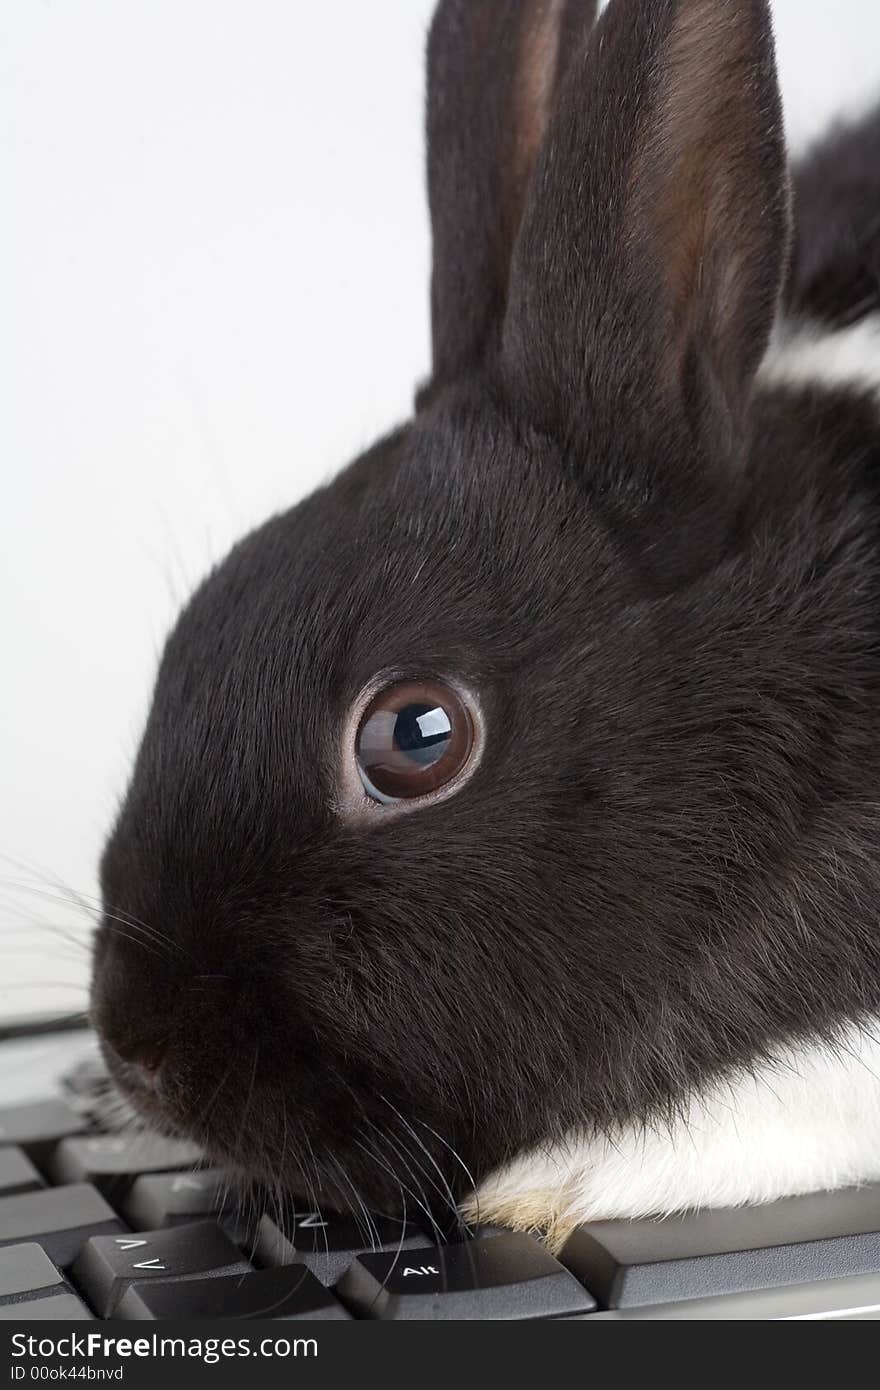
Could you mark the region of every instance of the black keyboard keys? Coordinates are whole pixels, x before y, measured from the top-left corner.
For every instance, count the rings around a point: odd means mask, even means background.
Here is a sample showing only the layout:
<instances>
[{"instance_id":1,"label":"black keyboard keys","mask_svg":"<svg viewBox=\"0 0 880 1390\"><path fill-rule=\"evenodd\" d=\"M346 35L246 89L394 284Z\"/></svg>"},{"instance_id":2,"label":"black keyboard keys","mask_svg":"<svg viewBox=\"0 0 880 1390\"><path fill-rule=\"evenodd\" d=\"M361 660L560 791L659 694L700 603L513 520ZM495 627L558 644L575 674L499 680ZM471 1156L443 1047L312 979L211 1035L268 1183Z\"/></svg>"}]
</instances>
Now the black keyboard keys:
<instances>
[{"instance_id":1,"label":"black keyboard keys","mask_svg":"<svg viewBox=\"0 0 880 1390\"><path fill-rule=\"evenodd\" d=\"M87 1184L75 1184L51 1189L43 1189L15 1196L0 1197L0 1247L31 1241L39 1243L54 1263L63 1267L71 1263L90 1236L124 1231L124 1227L114 1211L95 1188Z\"/></svg>"},{"instance_id":2,"label":"black keyboard keys","mask_svg":"<svg viewBox=\"0 0 880 1390\"><path fill-rule=\"evenodd\" d=\"M0 1319L27 1321L34 1319L82 1320L90 1318L91 1314L65 1283L62 1275L40 1246L33 1242L0 1248Z\"/></svg>"},{"instance_id":3,"label":"black keyboard keys","mask_svg":"<svg viewBox=\"0 0 880 1390\"><path fill-rule=\"evenodd\" d=\"M220 1228L210 1221L155 1231L97 1238L88 1241L72 1268L71 1279L85 1295L100 1317L112 1316L121 1296L131 1284L149 1279L170 1279L213 1272L228 1273L246 1273L251 1267Z\"/></svg>"},{"instance_id":4,"label":"black keyboard keys","mask_svg":"<svg viewBox=\"0 0 880 1390\"><path fill-rule=\"evenodd\" d=\"M265 1215L260 1218L252 1235L244 1244L254 1264L261 1268L268 1268L293 1264L297 1258L296 1251L291 1241L271 1219Z\"/></svg>"},{"instance_id":5,"label":"black keyboard keys","mask_svg":"<svg viewBox=\"0 0 880 1390\"><path fill-rule=\"evenodd\" d=\"M107 1067L99 1053L90 1053L80 1059L59 1078L59 1085L63 1091L77 1100L94 1097L115 1087Z\"/></svg>"},{"instance_id":6,"label":"black keyboard keys","mask_svg":"<svg viewBox=\"0 0 880 1390\"><path fill-rule=\"evenodd\" d=\"M30 1299L12 1304L0 1305L0 1320L14 1320L20 1322L30 1322L36 1320L67 1321L76 1320L92 1320L92 1315L80 1299L70 1292L66 1292L44 1298Z\"/></svg>"},{"instance_id":7,"label":"black keyboard keys","mask_svg":"<svg viewBox=\"0 0 880 1390\"><path fill-rule=\"evenodd\" d=\"M234 1205L229 1197L229 1179L221 1169L206 1169L192 1172L142 1175L135 1180L120 1208L128 1224L137 1229L154 1229L211 1217L227 1205L232 1209Z\"/></svg>"},{"instance_id":8,"label":"black keyboard keys","mask_svg":"<svg viewBox=\"0 0 880 1390\"><path fill-rule=\"evenodd\" d=\"M285 1265L296 1259L304 1264L326 1285L335 1284L362 1251L393 1251L423 1247L426 1240L424 1232L413 1225L404 1226L400 1221L375 1214L361 1224L350 1218L328 1211L321 1212L304 1210L284 1223L283 1231L267 1217L263 1217L258 1226L254 1250L255 1263L265 1266Z\"/></svg>"},{"instance_id":9,"label":"black keyboard keys","mask_svg":"<svg viewBox=\"0 0 880 1390\"><path fill-rule=\"evenodd\" d=\"M362 1254L339 1282L339 1295L363 1317L378 1319L448 1319L452 1320L537 1319L572 1316L592 1311L596 1304L587 1292L536 1239L524 1234L507 1233L493 1238L395 1253Z\"/></svg>"},{"instance_id":10,"label":"black keyboard keys","mask_svg":"<svg viewBox=\"0 0 880 1390\"><path fill-rule=\"evenodd\" d=\"M129 1319L252 1318L323 1320L349 1319L350 1315L330 1291L302 1264L241 1275L221 1276L209 1279L190 1279L174 1283L132 1284L117 1304L116 1316Z\"/></svg>"},{"instance_id":11,"label":"black keyboard keys","mask_svg":"<svg viewBox=\"0 0 880 1390\"><path fill-rule=\"evenodd\" d=\"M18 1146L8 1146L0 1148L0 1196L9 1196L38 1189L44 1185L41 1176L25 1152Z\"/></svg>"},{"instance_id":12,"label":"black keyboard keys","mask_svg":"<svg viewBox=\"0 0 880 1390\"><path fill-rule=\"evenodd\" d=\"M606 1308L634 1307L828 1279L880 1272L880 1184L860 1188L788 1198L761 1206L701 1211L657 1220L610 1220L588 1224L573 1232L559 1257L585 1284Z\"/></svg>"},{"instance_id":13,"label":"black keyboard keys","mask_svg":"<svg viewBox=\"0 0 880 1390\"><path fill-rule=\"evenodd\" d=\"M791 1286L780 1286L694 1300L685 1300L656 1305L642 1305L605 1311L590 1315L596 1320L880 1320L880 1276L869 1274L849 1278L831 1279Z\"/></svg>"},{"instance_id":14,"label":"black keyboard keys","mask_svg":"<svg viewBox=\"0 0 880 1390\"><path fill-rule=\"evenodd\" d=\"M0 1110L0 1144L18 1145L39 1162L51 1147L67 1136L81 1133L86 1127L85 1121L62 1100L49 1100Z\"/></svg>"},{"instance_id":15,"label":"black keyboard keys","mask_svg":"<svg viewBox=\"0 0 880 1390\"><path fill-rule=\"evenodd\" d=\"M148 1132L68 1138L59 1144L51 1158L50 1173L55 1182L91 1182L112 1200L119 1201L139 1174L190 1168L200 1160L201 1154L197 1147L183 1140L170 1139Z\"/></svg>"},{"instance_id":16,"label":"black keyboard keys","mask_svg":"<svg viewBox=\"0 0 880 1390\"><path fill-rule=\"evenodd\" d=\"M63 1277L40 1245L33 1243L24 1243L0 1249L0 1302L6 1302L21 1295L44 1289L63 1285Z\"/></svg>"}]
</instances>

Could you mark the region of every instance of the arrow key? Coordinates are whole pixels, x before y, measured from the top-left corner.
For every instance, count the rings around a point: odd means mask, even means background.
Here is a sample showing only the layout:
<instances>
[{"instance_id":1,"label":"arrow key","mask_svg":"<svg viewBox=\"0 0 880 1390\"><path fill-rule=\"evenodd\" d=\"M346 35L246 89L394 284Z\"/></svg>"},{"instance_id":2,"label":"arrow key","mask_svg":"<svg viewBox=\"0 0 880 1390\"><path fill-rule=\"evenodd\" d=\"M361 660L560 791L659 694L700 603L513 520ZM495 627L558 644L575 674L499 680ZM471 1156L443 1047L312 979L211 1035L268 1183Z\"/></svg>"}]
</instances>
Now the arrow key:
<instances>
[{"instance_id":1,"label":"arrow key","mask_svg":"<svg viewBox=\"0 0 880 1390\"><path fill-rule=\"evenodd\" d=\"M195 1224L125 1235L94 1237L87 1242L71 1270L71 1278L101 1318L112 1316L120 1299L131 1284L152 1279L167 1281L197 1275L247 1273L251 1267L219 1227L210 1221Z\"/></svg>"},{"instance_id":2,"label":"arrow key","mask_svg":"<svg viewBox=\"0 0 880 1390\"><path fill-rule=\"evenodd\" d=\"M118 1305L117 1316L124 1319L153 1319L162 1320L270 1318L274 1319L343 1320L351 1316L328 1289L323 1286L309 1270L299 1264L287 1267L260 1271L243 1276L238 1275L193 1279L167 1284L155 1281L132 1284Z\"/></svg>"}]
</instances>

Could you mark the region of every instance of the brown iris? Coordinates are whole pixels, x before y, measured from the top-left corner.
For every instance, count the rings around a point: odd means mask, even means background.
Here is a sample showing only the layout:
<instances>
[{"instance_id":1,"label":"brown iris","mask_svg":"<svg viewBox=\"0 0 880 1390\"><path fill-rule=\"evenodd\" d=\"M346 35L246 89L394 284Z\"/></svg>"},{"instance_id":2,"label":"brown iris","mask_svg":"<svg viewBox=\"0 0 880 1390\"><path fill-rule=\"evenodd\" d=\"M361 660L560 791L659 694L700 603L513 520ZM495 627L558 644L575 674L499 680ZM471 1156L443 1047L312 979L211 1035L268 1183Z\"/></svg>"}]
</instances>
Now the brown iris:
<instances>
[{"instance_id":1,"label":"brown iris","mask_svg":"<svg viewBox=\"0 0 880 1390\"><path fill-rule=\"evenodd\" d=\"M380 691L371 701L362 718L356 740L356 757L364 788L372 798L385 802L419 797L439 789L452 780L466 764L473 748L474 736L472 719L460 697L445 683L430 681L412 681L392 684Z\"/></svg>"}]
</instances>

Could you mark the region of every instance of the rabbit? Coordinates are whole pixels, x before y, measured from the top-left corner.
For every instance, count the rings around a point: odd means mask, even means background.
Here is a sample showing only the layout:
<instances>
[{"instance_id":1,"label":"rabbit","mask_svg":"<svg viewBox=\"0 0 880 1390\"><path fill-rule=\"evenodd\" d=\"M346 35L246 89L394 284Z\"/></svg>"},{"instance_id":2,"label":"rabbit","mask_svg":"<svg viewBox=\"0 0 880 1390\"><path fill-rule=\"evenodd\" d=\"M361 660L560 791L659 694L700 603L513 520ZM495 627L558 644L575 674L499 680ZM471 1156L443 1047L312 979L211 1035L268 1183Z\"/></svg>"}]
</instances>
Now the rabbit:
<instances>
[{"instance_id":1,"label":"rabbit","mask_svg":"<svg viewBox=\"0 0 880 1390\"><path fill-rule=\"evenodd\" d=\"M599 18L588 0L440 0L428 39L428 191L433 234L431 375L417 391L415 413L319 490L244 538L193 594L166 643L135 768L100 863L105 916L95 941L91 1011L112 1076L149 1123L193 1140L244 1181L328 1203L541 1230L555 1246L578 1221L749 1202L880 1178L880 401L871 382L826 381L803 361L804 340L870 327L871 208L837 212L837 240L810 213L826 186L808 157L791 187L767 0L612 0ZM856 164L877 192L876 140ZM861 150L869 125L835 137Z\"/></svg>"}]
</instances>

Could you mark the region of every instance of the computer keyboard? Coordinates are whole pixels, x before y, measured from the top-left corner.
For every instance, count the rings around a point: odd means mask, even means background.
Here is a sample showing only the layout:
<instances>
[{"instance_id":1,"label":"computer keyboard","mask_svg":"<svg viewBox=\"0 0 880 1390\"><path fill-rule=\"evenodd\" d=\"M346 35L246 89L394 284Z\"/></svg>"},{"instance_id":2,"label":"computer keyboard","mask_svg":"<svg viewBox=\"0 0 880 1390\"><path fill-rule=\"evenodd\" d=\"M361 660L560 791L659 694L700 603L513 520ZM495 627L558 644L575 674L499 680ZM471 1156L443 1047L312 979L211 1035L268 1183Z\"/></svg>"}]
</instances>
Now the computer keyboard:
<instances>
[{"instance_id":1,"label":"computer keyboard","mask_svg":"<svg viewBox=\"0 0 880 1390\"><path fill-rule=\"evenodd\" d=\"M273 1212L236 1206L222 1170L204 1165L196 1147L145 1132L114 1132L108 1127L125 1112L93 1057L69 1072L63 1091L46 1099L0 1108L0 1319L101 1319L272 1318L312 1320L513 1319L880 1319L880 1185L794 1198L759 1207L648 1220L595 1222L577 1229L556 1258L535 1236L484 1228L454 1233L441 1245L419 1221L403 1222L378 1212L366 1223L303 1205L280 1223ZM0 1043L0 1077L6 1047Z\"/></svg>"}]
</instances>

